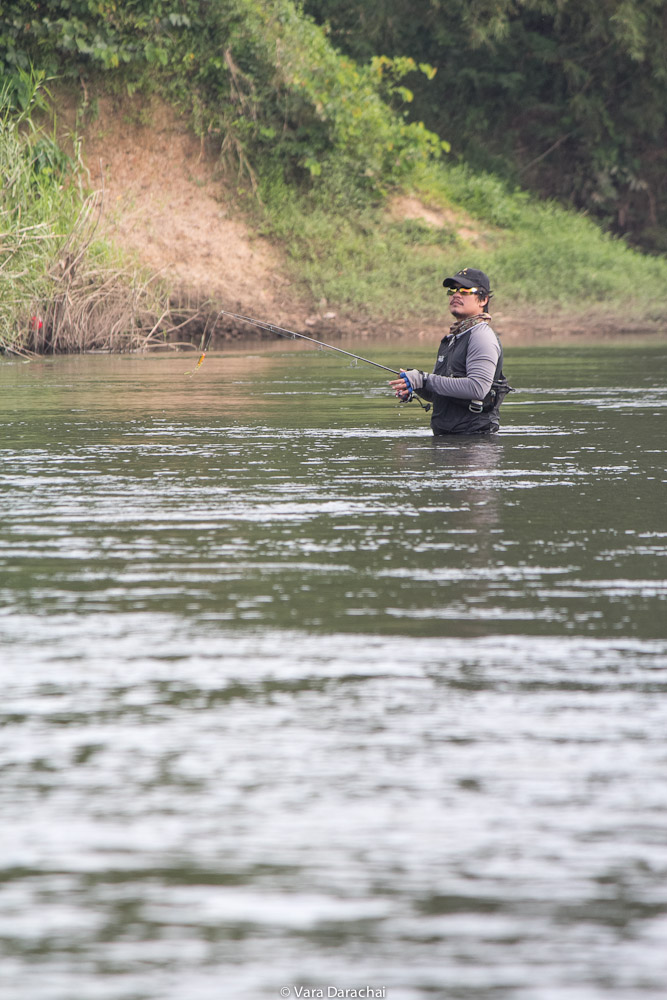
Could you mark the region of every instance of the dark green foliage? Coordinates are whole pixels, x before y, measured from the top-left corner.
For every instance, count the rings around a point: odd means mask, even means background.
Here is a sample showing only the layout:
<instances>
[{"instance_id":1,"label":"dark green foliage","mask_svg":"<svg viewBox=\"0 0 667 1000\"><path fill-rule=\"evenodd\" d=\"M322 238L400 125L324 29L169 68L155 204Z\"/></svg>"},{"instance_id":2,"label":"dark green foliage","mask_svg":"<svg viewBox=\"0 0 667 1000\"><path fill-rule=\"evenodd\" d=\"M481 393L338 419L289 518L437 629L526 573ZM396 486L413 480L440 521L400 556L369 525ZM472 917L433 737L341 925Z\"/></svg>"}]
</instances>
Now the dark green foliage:
<instances>
[{"instance_id":1,"label":"dark green foliage","mask_svg":"<svg viewBox=\"0 0 667 1000\"><path fill-rule=\"evenodd\" d=\"M667 10L663 0L449 0L382 0L361 7L356 0L306 0L306 9L319 20L331 22L333 41L356 58L366 58L370 52L407 53L438 68L436 78L426 87L415 77L413 113L452 142L453 151L477 169L494 170L549 197L556 197L592 214L618 233L649 249L664 251L667 246L667 188L663 180L667 166Z\"/></svg>"},{"instance_id":2,"label":"dark green foliage","mask_svg":"<svg viewBox=\"0 0 667 1000\"><path fill-rule=\"evenodd\" d=\"M257 171L279 165L291 182L316 185L330 173L347 169L347 188L378 196L419 165L439 156L446 144L419 122L407 122L398 107L412 100L412 93L400 83L404 75L418 69L412 59L375 57L364 67L335 53L322 30L289 0L165 0L51 0L47 3L10 1L0 16L0 51L4 51L5 74L32 63L49 73L82 77L113 71L114 80L122 79L128 89L157 87L191 111L200 133L218 144L223 158L238 165L245 182L257 188Z\"/></svg>"}]
</instances>

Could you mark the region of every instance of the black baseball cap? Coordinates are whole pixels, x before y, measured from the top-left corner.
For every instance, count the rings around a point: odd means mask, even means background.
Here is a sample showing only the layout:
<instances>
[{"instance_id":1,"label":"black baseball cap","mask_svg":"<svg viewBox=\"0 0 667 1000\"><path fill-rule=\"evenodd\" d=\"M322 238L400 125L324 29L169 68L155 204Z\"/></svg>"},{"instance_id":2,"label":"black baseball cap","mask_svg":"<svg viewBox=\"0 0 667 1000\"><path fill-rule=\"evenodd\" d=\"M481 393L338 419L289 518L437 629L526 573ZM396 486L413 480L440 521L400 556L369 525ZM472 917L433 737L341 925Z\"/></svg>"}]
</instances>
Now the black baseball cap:
<instances>
[{"instance_id":1,"label":"black baseball cap","mask_svg":"<svg viewBox=\"0 0 667 1000\"><path fill-rule=\"evenodd\" d=\"M453 276L445 278L443 282L444 287L457 288L455 287L471 288L476 287L490 295L490 279L483 271L472 268L464 268Z\"/></svg>"}]
</instances>

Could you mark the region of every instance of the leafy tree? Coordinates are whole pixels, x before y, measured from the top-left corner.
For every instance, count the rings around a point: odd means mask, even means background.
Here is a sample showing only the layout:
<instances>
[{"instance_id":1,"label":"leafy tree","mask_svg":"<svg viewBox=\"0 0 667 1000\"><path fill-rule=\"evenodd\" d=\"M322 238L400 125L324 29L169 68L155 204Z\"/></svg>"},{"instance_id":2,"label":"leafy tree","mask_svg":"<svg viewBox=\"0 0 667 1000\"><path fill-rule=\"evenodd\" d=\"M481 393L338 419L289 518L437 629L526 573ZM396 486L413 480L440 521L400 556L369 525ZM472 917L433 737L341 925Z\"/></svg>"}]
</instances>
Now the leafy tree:
<instances>
[{"instance_id":1,"label":"leafy tree","mask_svg":"<svg viewBox=\"0 0 667 1000\"><path fill-rule=\"evenodd\" d=\"M413 111L430 128L449 137L454 151L474 166L488 168L594 214L614 230L653 250L667 250L667 230L663 223L667 198L663 178L667 164L667 15L664 0L410 0L383 0L361 7L355 0L307 0L306 9L320 21L329 21L333 42L359 59L375 49L393 55L407 53L438 68L434 83L427 88L416 79Z\"/></svg>"}]
</instances>

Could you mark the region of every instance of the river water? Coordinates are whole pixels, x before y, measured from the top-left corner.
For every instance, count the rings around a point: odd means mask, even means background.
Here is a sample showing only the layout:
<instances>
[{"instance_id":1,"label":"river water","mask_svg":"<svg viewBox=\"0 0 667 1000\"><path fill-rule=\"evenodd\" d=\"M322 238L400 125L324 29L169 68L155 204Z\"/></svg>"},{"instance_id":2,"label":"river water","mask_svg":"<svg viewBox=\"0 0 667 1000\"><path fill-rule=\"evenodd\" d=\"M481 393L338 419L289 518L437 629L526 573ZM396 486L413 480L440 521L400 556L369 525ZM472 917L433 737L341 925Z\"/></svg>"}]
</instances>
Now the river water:
<instances>
[{"instance_id":1,"label":"river water","mask_svg":"<svg viewBox=\"0 0 667 1000\"><path fill-rule=\"evenodd\" d=\"M267 1000L284 996L375 995L397 1000L627 1000L664 997L667 980L667 705L665 438L667 343L510 347L505 370L518 390L503 406L503 432L494 439L434 440L418 405L400 406L387 390L384 372L299 345L254 343L210 356L193 378L184 374L194 356L92 356L0 363L2 434L0 553L0 823L0 996L5 1000ZM431 348L374 344L365 353L386 365L431 366Z\"/></svg>"}]
</instances>

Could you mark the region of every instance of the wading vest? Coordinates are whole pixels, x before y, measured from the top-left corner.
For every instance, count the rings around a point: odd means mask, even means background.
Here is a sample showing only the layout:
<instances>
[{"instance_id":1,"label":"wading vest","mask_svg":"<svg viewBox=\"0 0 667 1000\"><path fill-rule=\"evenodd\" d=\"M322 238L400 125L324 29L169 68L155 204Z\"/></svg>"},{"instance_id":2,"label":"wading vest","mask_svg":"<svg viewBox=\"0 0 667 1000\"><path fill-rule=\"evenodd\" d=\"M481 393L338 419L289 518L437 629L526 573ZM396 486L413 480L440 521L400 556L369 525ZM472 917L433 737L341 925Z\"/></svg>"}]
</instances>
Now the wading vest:
<instances>
[{"instance_id":1,"label":"wading vest","mask_svg":"<svg viewBox=\"0 0 667 1000\"><path fill-rule=\"evenodd\" d=\"M470 409L471 400L458 399L453 397L433 394L433 411L431 426L434 434L480 434L496 432L499 427L499 408L504 397L511 388L502 372L503 356L502 345L491 389L482 402L482 407L480 413ZM472 328L457 338L444 337L438 352L438 358L433 373L441 376L454 377L466 377L466 358Z\"/></svg>"}]
</instances>

